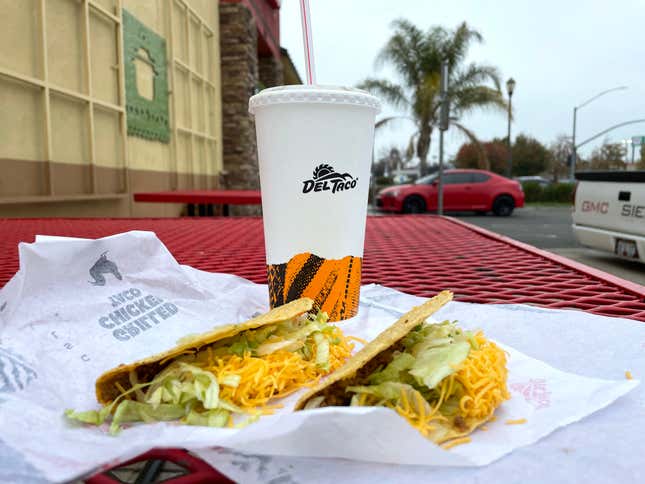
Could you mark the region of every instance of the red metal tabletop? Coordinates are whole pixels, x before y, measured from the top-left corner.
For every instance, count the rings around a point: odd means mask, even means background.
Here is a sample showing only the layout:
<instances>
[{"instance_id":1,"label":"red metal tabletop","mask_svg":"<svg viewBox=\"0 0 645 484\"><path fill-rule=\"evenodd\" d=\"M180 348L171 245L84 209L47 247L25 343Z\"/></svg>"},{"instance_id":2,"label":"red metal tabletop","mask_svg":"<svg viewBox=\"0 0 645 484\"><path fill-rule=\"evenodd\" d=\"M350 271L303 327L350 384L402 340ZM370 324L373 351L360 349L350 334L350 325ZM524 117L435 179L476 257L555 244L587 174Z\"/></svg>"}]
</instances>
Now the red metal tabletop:
<instances>
[{"instance_id":1,"label":"red metal tabletop","mask_svg":"<svg viewBox=\"0 0 645 484\"><path fill-rule=\"evenodd\" d=\"M191 204L215 204L238 205L259 205L261 202L261 195L259 190L187 190L183 191L170 191L160 192L134 193L134 200L138 202L186 203Z\"/></svg>"},{"instance_id":2,"label":"red metal tabletop","mask_svg":"<svg viewBox=\"0 0 645 484\"><path fill-rule=\"evenodd\" d=\"M364 283L377 283L420 296L430 296L443 289L453 289L457 300L482 303L526 303L555 308L574 308L610 316L619 316L645 321L645 287L624 280L456 220L434 216L389 216L385 217L369 217L367 223L363 277ZM266 283L264 243L261 218L181 218L177 219L0 219L0 285L4 285L18 268L18 242L32 242L36 234L97 238L131 230L153 230L180 262L207 271L233 273L259 283ZM190 455L177 449L152 451L135 459L147 461L143 470L137 469L139 482L157 475L164 461L178 463L190 473L165 482L180 484L227 483L231 481L206 464L201 464ZM87 481L92 484L120 483L111 473L97 475Z\"/></svg>"},{"instance_id":3,"label":"red metal tabletop","mask_svg":"<svg viewBox=\"0 0 645 484\"><path fill-rule=\"evenodd\" d=\"M604 315L625 317L645 321L645 288L532 247L452 219L433 216L389 216L385 217L369 217L367 223L363 283L377 283L420 296L430 296L442 289L453 289L457 300L482 303L527 303L553 308L576 308ZM264 244L261 218L167 219L0 219L0 286L18 270L17 245L19 241L32 242L36 234L59 235L94 238L131 230L153 230L180 262L207 271L233 273L259 283L266 283Z\"/></svg>"}]
</instances>

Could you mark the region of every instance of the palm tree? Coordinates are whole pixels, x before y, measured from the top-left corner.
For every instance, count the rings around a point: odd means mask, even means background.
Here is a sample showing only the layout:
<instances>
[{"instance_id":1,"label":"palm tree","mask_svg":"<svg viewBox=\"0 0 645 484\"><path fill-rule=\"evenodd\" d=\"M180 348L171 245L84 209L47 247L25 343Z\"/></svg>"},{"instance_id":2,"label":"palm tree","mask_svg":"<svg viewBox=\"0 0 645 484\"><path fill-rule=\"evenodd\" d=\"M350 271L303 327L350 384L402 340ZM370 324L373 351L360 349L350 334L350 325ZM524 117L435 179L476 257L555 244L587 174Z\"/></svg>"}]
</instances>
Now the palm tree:
<instances>
[{"instance_id":1,"label":"palm tree","mask_svg":"<svg viewBox=\"0 0 645 484\"><path fill-rule=\"evenodd\" d=\"M451 106L451 123L479 147L479 143L474 134L459 122L462 116L481 108L490 108L506 113L508 107L501 90L500 75L495 66L472 63L466 65L465 60L469 48L473 42L482 42L483 38L479 32L471 28L464 22L451 32L440 25L432 27L425 33L409 21L400 19L393 22L394 33L377 57L375 66L392 65L401 77L401 84L382 79L367 78L360 86L380 97L394 107L405 111L407 115L386 117L377 123L377 128L395 119L406 118L414 122L417 128L410 140L408 150L410 155L415 152L420 161L420 169L422 176L428 172L427 158L433 132L439 121L441 64L444 59L448 61L450 73L448 94ZM480 149L484 161L485 152Z\"/></svg>"}]
</instances>

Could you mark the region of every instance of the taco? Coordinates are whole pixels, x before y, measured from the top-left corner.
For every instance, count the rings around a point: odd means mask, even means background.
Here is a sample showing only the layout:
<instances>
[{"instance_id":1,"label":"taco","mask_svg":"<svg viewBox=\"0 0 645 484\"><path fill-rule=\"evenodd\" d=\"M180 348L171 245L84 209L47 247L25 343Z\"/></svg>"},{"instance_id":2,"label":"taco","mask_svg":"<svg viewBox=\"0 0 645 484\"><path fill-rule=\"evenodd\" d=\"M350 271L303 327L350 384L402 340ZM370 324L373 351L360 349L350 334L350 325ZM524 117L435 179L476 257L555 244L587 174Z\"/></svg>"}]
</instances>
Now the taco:
<instances>
[{"instance_id":1,"label":"taco","mask_svg":"<svg viewBox=\"0 0 645 484\"><path fill-rule=\"evenodd\" d=\"M327 325L327 315L323 312L311 315L313 300L303 297L243 323L219 327L209 332L184 338L173 349L127 365L123 364L102 374L96 381L96 398L104 408L85 412L65 411L69 418L100 426L112 413L110 432L117 433L123 422L175 420L188 424L218 427L232 425L234 416L246 414L253 420L263 413L270 413L269 401L290 394L307 385L315 385L320 378L338 368L351 354L353 345L337 326Z\"/></svg>"},{"instance_id":2,"label":"taco","mask_svg":"<svg viewBox=\"0 0 645 484\"><path fill-rule=\"evenodd\" d=\"M501 403L511 397L507 389L506 353L493 342L485 338L482 332L473 332L460 329L455 322L446 321L436 324L425 323L426 318L452 299L452 293L445 291L406 314L355 355L341 368L320 385L309 392L297 403L296 410L333 406L385 406L393 409L424 435L439 445L467 435L491 418Z\"/></svg>"}]
</instances>

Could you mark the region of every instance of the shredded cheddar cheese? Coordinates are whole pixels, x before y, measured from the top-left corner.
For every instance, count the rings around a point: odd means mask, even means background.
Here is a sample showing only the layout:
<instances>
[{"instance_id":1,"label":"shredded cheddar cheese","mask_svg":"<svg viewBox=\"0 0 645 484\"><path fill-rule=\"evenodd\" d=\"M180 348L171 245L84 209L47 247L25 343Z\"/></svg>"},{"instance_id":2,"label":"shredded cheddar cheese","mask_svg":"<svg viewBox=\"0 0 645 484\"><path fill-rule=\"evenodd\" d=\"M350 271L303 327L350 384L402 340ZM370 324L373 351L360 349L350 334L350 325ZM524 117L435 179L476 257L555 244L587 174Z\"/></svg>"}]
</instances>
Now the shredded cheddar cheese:
<instances>
[{"instance_id":1,"label":"shredded cheddar cheese","mask_svg":"<svg viewBox=\"0 0 645 484\"><path fill-rule=\"evenodd\" d=\"M398 404L394 405L390 404L385 404L395 410L400 415L406 419L410 425L417 429L421 434L427 437L430 431L434 428L430 423L436 420L448 420L437 412L441 402L431 408L421 394L417 391L411 392L401 391L400 398Z\"/></svg>"},{"instance_id":2,"label":"shredded cheddar cheese","mask_svg":"<svg viewBox=\"0 0 645 484\"><path fill-rule=\"evenodd\" d=\"M385 405L393 409L408 421L408 423L419 431L423 435L427 437L430 431L435 428L431 423L435 421L447 421L448 419L439 412L439 409L452 393L454 389L454 378L446 378L440 383L439 390L439 398L432 407L419 392L415 390L411 391L402 390L397 404L386 403ZM360 405L366 405L365 401L358 400Z\"/></svg>"},{"instance_id":3,"label":"shredded cheddar cheese","mask_svg":"<svg viewBox=\"0 0 645 484\"><path fill-rule=\"evenodd\" d=\"M632 380L633 378L631 371L627 370L626 372L625 370L625 378L628 380Z\"/></svg>"},{"instance_id":4,"label":"shredded cheddar cheese","mask_svg":"<svg viewBox=\"0 0 645 484\"><path fill-rule=\"evenodd\" d=\"M360 343L363 345L367 345L368 343L367 341L359 337L353 336L348 336L346 339L349 341L355 341Z\"/></svg>"},{"instance_id":5,"label":"shredded cheddar cheese","mask_svg":"<svg viewBox=\"0 0 645 484\"><path fill-rule=\"evenodd\" d=\"M403 389L396 404L389 402L384 404L395 410L423 435L427 436L435 428L431 423L450 420L438 410L451 397L457 397L461 417L494 420L493 413L502 402L510 398L506 383L507 378L506 355L496 344L487 340L480 331L474 336L479 349L471 349L466 359L459 367L457 372L441 381L436 388L438 399L430 403L416 390ZM361 393L358 401L358 405L378 405L378 397ZM470 440L456 439L454 445L468 442Z\"/></svg>"},{"instance_id":6,"label":"shredded cheddar cheese","mask_svg":"<svg viewBox=\"0 0 645 484\"><path fill-rule=\"evenodd\" d=\"M527 419L526 418L522 418L520 419L510 419L505 421L505 424L508 425L519 425L527 423Z\"/></svg>"},{"instance_id":7,"label":"shredded cheddar cheese","mask_svg":"<svg viewBox=\"0 0 645 484\"><path fill-rule=\"evenodd\" d=\"M471 442L471 441L470 437L461 437L463 438L459 438L451 440L441 445L442 448L446 450L450 449L456 446Z\"/></svg>"},{"instance_id":8,"label":"shredded cheddar cheese","mask_svg":"<svg viewBox=\"0 0 645 484\"><path fill-rule=\"evenodd\" d=\"M504 401L510 398L506 383L507 379L506 354L494 343L486 339L480 331L475 336L479 349L472 349L458 371L454 376L464 389L465 395L460 398L459 405L464 417L486 418L491 416L496 408Z\"/></svg>"},{"instance_id":9,"label":"shredded cheddar cheese","mask_svg":"<svg viewBox=\"0 0 645 484\"><path fill-rule=\"evenodd\" d=\"M307 359L300 353L280 350L261 356L253 356L248 351L241 356L231 354L215 357L209 352L207 365L204 369L211 371L219 382L230 376L240 376L239 384L235 387L222 385L220 389L220 397L229 401L247 411L254 411L261 409L262 413L271 413L273 409L266 406L270 399L284 397L305 386L314 386L321 377L338 368L351 354L353 346L337 327L332 333L330 338L337 344L329 344L329 368L322 368L316 365L315 358Z\"/></svg>"}]
</instances>

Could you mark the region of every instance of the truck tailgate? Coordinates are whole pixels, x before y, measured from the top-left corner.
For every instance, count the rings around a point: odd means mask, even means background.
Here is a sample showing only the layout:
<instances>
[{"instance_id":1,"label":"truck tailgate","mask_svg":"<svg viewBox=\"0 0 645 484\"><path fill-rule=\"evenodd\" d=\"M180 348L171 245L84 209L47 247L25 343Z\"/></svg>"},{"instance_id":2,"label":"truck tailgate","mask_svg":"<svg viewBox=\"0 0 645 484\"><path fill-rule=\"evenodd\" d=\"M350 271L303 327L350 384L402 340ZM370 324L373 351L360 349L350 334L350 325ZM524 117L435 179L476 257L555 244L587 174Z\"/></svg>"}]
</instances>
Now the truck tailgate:
<instances>
[{"instance_id":1,"label":"truck tailgate","mask_svg":"<svg viewBox=\"0 0 645 484\"><path fill-rule=\"evenodd\" d=\"M573 220L575 224L635 235L645 236L645 183L641 182L609 181L591 181L581 180L577 188L575 199L575 210L573 216Z\"/></svg>"}]
</instances>

